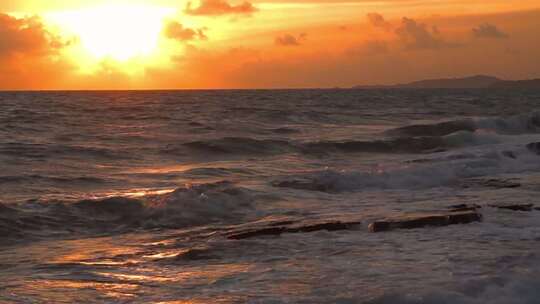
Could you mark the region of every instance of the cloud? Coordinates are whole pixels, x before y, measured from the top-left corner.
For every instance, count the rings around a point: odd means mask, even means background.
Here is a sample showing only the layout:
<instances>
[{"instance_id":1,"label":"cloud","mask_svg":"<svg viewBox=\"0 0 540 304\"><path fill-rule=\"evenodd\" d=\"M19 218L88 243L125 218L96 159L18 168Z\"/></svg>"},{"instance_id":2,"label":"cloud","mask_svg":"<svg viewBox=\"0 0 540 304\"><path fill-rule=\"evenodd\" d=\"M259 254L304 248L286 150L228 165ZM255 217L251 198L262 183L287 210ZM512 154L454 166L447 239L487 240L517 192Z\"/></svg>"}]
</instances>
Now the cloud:
<instances>
[{"instance_id":1,"label":"cloud","mask_svg":"<svg viewBox=\"0 0 540 304\"><path fill-rule=\"evenodd\" d=\"M60 57L60 51L71 44L73 42L63 40L47 31L39 17L17 18L6 14L0 13L0 88L4 89L33 88L42 88L61 81L66 72L72 69L71 65Z\"/></svg>"},{"instance_id":2,"label":"cloud","mask_svg":"<svg viewBox=\"0 0 540 304\"><path fill-rule=\"evenodd\" d=\"M187 15L202 16L210 16L233 15L249 15L259 10L251 3L246 1L242 3L237 5L233 5L229 4L226 0L200 0L199 6L194 7L191 1L187 3L186 7L184 11Z\"/></svg>"},{"instance_id":3,"label":"cloud","mask_svg":"<svg viewBox=\"0 0 540 304\"><path fill-rule=\"evenodd\" d=\"M174 68L158 69L148 69L150 82L156 83L156 87L177 88L237 88L241 86L233 76L245 65L260 61L263 57L259 50L242 47L237 47L221 49L217 48L201 48L188 44L183 52L171 57L171 61Z\"/></svg>"},{"instance_id":4,"label":"cloud","mask_svg":"<svg viewBox=\"0 0 540 304\"><path fill-rule=\"evenodd\" d=\"M375 27L381 28L385 30L390 30L392 26L391 25L390 23L386 21L382 15L378 13L368 13L367 16L369 23Z\"/></svg>"},{"instance_id":5,"label":"cloud","mask_svg":"<svg viewBox=\"0 0 540 304\"><path fill-rule=\"evenodd\" d=\"M509 38L508 34L505 33L498 29L495 25L487 23L484 23L475 28L472 29L473 35L477 38L491 38L500 39Z\"/></svg>"},{"instance_id":6,"label":"cloud","mask_svg":"<svg viewBox=\"0 0 540 304\"><path fill-rule=\"evenodd\" d=\"M285 34L281 36L279 36L275 38L275 44L279 46L298 46L302 43L301 42L305 40L307 36L307 34L303 33L297 36L297 37L290 34Z\"/></svg>"},{"instance_id":7,"label":"cloud","mask_svg":"<svg viewBox=\"0 0 540 304\"><path fill-rule=\"evenodd\" d=\"M395 31L395 32L399 39L406 49L436 49L446 47L454 47L459 45L456 44L445 42L442 38L437 27L432 27L430 30L427 25L406 17L404 17L400 26Z\"/></svg>"},{"instance_id":8,"label":"cloud","mask_svg":"<svg viewBox=\"0 0 540 304\"><path fill-rule=\"evenodd\" d=\"M0 57L9 56L18 54L35 55L49 55L68 44L46 31L43 25L38 17L24 18L18 19L9 15L0 13Z\"/></svg>"},{"instance_id":9,"label":"cloud","mask_svg":"<svg viewBox=\"0 0 540 304\"><path fill-rule=\"evenodd\" d=\"M169 21L164 29L164 33L167 38L179 41L188 41L197 39L202 40L207 40L208 38L204 32L206 28L197 29L193 29L184 27L183 25L178 22L174 21Z\"/></svg>"}]
</instances>

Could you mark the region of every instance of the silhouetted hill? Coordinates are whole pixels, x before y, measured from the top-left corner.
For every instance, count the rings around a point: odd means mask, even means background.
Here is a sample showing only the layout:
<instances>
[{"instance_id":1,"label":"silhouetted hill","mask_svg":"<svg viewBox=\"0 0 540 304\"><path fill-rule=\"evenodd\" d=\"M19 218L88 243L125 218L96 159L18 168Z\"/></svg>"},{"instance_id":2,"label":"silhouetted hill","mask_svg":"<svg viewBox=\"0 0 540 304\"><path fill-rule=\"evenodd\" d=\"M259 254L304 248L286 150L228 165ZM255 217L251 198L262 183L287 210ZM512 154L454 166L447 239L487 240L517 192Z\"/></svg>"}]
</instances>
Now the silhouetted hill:
<instances>
[{"instance_id":1,"label":"silhouetted hill","mask_svg":"<svg viewBox=\"0 0 540 304\"><path fill-rule=\"evenodd\" d=\"M500 81L495 83L490 86L491 88L512 89L531 89L533 88L540 89L540 79L532 79L530 80L506 81Z\"/></svg>"},{"instance_id":2,"label":"silhouetted hill","mask_svg":"<svg viewBox=\"0 0 540 304\"><path fill-rule=\"evenodd\" d=\"M413 89L424 88L488 88L505 81L495 77L483 75L477 75L475 76L460 78L434 79L417 81L409 83L403 84L390 85L360 86L356 86L353 88L364 89L380 89L403 88L415 88Z\"/></svg>"}]
</instances>

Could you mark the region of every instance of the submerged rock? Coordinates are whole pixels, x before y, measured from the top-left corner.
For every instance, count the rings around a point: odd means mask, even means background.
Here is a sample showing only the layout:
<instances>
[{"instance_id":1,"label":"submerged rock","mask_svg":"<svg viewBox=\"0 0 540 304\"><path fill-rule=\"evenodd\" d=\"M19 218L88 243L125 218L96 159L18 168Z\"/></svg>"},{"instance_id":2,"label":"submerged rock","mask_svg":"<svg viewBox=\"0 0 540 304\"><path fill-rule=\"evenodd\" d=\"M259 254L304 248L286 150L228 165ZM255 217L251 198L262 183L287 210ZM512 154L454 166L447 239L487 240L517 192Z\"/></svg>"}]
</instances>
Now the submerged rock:
<instances>
[{"instance_id":1,"label":"submerged rock","mask_svg":"<svg viewBox=\"0 0 540 304\"><path fill-rule=\"evenodd\" d=\"M475 204L460 204L456 205L453 205L448 207L448 210L449 208L451 212L458 212L471 211L475 211L482 208L482 206Z\"/></svg>"},{"instance_id":2,"label":"submerged rock","mask_svg":"<svg viewBox=\"0 0 540 304\"><path fill-rule=\"evenodd\" d=\"M506 157L513 159L517 159L517 155L512 151L503 151L501 154Z\"/></svg>"},{"instance_id":3,"label":"submerged rock","mask_svg":"<svg viewBox=\"0 0 540 304\"><path fill-rule=\"evenodd\" d=\"M504 205L490 205L490 207L494 207L494 208L510 210L515 211L532 211L534 206L533 204L508 204Z\"/></svg>"},{"instance_id":4,"label":"submerged rock","mask_svg":"<svg viewBox=\"0 0 540 304\"><path fill-rule=\"evenodd\" d=\"M485 187L498 189L507 188L514 188L521 187L521 184L512 180L513 179L498 179L492 178L494 179L470 179L463 182L462 185L463 188L480 187Z\"/></svg>"},{"instance_id":5,"label":"submerged rock","mask_svg":"<svg viewBox=\"0 0 540 304\"><path fill-rule=\"evenodd\" d=\"M317 220L313 221L284 222L284 225L278 225L274 223L268 226L251 228L239 231L234 231L227 234L227 238L237 240L255 237L273 235L277 236L286 233L306 233L324 230L329 231L345 230L350 229L361 224L361 221L351 220L344 221L338 220Z\"/></svg>"},{"instance_id":6,"label":"submerged rock","mask_svg":"<svg viewBox=\"0 0 540 304\"><path fill-rule=\"evenodd\" d=\"M211 250L210 248L191 248L175 256L174 259L177 261L192 261L203 260L216 259L219 257L218 256L210 254Z\"/></svg>"},{"instance_id":7,"label":"submerged rock","mask_svg":"<svg viewBox=\"0 0 540 304\"><path fill-rule=\"evenodd\" d=\"M420 228L428 226L446 226L456 224L465 224L473 222L478 222L482 220L482 215L475 211L469 211L465 212L455 212L444 214L431 214L402 217L377 221L369 225L369 230L372 232L380 232L398 229L409 229Z\"/></svg>"},{"instance_id":8,"label":"submerged rock","mask_svg":"<svg viewBox=\"0 0 540 304\"><path fill-rule=\"evenodd\" d=\"M536 153L536 154L540 155L540 142L533 142L535 143L530 143L526 145L526 148L532 152Z\"/></svg>"}]
</instances>

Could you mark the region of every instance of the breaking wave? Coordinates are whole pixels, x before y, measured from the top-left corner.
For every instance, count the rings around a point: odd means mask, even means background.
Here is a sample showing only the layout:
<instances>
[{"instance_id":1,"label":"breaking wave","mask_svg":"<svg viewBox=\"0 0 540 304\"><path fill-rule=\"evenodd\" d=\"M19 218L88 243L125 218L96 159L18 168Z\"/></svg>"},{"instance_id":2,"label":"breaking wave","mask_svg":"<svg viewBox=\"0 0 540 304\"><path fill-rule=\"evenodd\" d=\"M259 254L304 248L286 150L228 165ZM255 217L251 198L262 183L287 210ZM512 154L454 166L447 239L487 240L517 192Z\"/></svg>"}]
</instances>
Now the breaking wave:
<instances>
[{"instance_id":1,"label":"breaking wave","mask_svg":"<svg viewBox=\"0 0 540 304\"><path fill-rule=\"evenodd\" d=\"M540 166L537 153L528 146L514 150L486 151L475 154L455 155L451 154L441 159L410 164L402 164L391 167L378 166L369 171L350 171L322 170L294 177L288 177L273 182L273 186L278 187L313 191L332 192L357 191L380 189L417 189L456 185L465 179L507 173L517 173L529 171L540 171Z\"/></svg>"},{"instance_id":2,"label":"breaking wave","mask_svg":"<svg viewBox=\"0 0 540 304\"><path fill-rule=\"evenodd\" d=\"M437 152L459 147L473 145L498 143L497 137L487 134L482 134L465 131L461 131L444 136L436 136L430 137L426 136L418 137L407 137L388 140L372 141L361 141L327 142L308 143L304 145L302 151L306 153L327 152L331 151L348 152L386 153L422 153Z\"/></svg>"},{"instance_id":3,"label":"breaking wave","mask_svg":"<svg viewBox=\"0 0 540 304\"><path fill-rule=\"evenodd\" d=\"M0 205L0 242L26 236L54 235L55 233L101 233L124 232L135 229L182 228L220 222L233 222L242 218L251 210L255 195L252 191L238 187L227 181L183 187L167 194L151 195L139 198L123 197L115 197L93 200L84 200L73 203L32 201L12 206Z\"/></svg>"},{"instance_id":4,"label":"breaking wave","mask_svg":"<svg viewBox=\"0 0 540 304\"><path fill-rule=\"evenodd\" d=\"M298 142L283 140L240 138L229 137L218 139L204 140L186 143L178 147L168 147L162 151L167 154L182 155L196 151L208 155L227 155L231 156L254 155L272 155L288 153L299 153L309 155L314 155L330 153L430 153L464 146L497 143L498 139L496 135L465 131L461 131L443 136L402 137L393 139L386 139L370 141L360 141L354 140L334 141Z\"/></svg>"},{"instance_id":5,"label":"breaking wave","mask_svg":"<svg viewBox=\"0 0 540 304\"><path fill-rule=\"evenodd\" d=\"M531 266L532 269L527 273L513 274L507 277L487 279L462 283L454 290L429 291L422 294L398 293L389 295L385 295L365 303L369 304L473 304L481 304L485 303L500 304L530 304L537 303L540 296L540 291L538 287L540 283L540 277L537 272L538 266Z\"/></svg>"},{"instance_id":6,"label":"breaking wave","mask_svg":"<svg viewBox=\"0 0 540 304\"><path fill-rule=\"evenodd\" d=\"M514 135L519 134L540 133L540 112L532 112L532 113L516 115L507 117L495 117L489 118L460 120L450 121L432 124L428 124L410 125L389 130L385 133L392 136L443 136L462 131L475 132L473 131L484 130L495 132L499 134L505 134Z\"/></svg>"}]
</instances>

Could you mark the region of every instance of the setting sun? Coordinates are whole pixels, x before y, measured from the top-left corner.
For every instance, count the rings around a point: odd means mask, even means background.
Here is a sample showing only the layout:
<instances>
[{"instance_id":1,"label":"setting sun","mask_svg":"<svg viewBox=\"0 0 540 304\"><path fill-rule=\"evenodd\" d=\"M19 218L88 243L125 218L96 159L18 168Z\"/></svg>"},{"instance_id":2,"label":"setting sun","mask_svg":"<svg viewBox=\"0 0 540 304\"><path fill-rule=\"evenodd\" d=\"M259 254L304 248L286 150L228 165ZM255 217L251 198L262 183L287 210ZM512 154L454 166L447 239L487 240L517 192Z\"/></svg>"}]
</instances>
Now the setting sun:
<instances>
[{"instance_id":1,"label":"setting sun","mask_svg":"<svg viewBox=\"0 0 540 304\"><path fill-rule=\"evenodd\" d=\"M157 50L164 19L170 11L170 9L151 6L105 6L57 13L52 15L52 19L71 32L77 37L82 47L88 54L97 59L109 58L119 61L124 61L135 57L148 56Z\"/></svg>"}]
</instances>

